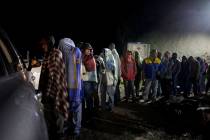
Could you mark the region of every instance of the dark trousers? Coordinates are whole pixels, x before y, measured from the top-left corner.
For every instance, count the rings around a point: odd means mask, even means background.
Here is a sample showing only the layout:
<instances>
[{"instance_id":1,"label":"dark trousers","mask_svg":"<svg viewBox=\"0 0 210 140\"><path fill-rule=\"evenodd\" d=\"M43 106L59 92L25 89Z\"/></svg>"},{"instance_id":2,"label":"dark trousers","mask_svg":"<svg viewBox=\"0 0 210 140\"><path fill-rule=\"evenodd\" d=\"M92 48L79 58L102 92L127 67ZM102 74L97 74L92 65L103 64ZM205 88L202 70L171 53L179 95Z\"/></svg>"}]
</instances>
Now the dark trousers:
<instances>
[{"instance_id":1,"label":"dark trousers","mask_svg":"<svg viewBox=\"0 0 210 140\"><path fill-rule=\"evenodd\" d=\"M117 105L118 103L119 101L120 103L120 97L121 99L120 92L120 87L119 89L120 83L120 78L119 78L116 86L114 98L114 104Z\"/></svg>"},{"instance_id":2,"label":"dark trousers","mask_svg":"<svg viewBox=\"0 0 210 140\"><path fill-rule=\"evenodd\" d=\"M125 91L126 98L127 102L130 96L131 95L132 95L132 99L134 99L134 80L126 80L124 81Z\"/></svg>"},{"instance_id":3,"label":"dark trousers","mask_svg":"<svg viewBox=\"0 0 210 140\"><path fill-rule=\"evenodd\" d=\"M59 129L60 125L59 127L57 123L56 123L58 118L57 115L58 117L58 112L55 112L54 108L53 110L53 105L51 104L44 104L44 115L48 131L49 139L50 140L55 140L59 138L58 133L57 133Z\"/></svg>"},{"instance_id":4,"label":"dark trousers","mask_svg":"<svg viewBox=\"0 0 210 140\"><path fill-rule=\"evenodd\" d=\"M99 98L97 92L97 83L93 82L84 82L84 95L87 108L90 112L90 110L92 111L94 107L98 107L99 105Z\"/></svg>"},{"instance_id":5,"label":"dark trousers","mask_svg":"<svg viewBox=\"0 0 210 140\"><path fill-rule=\"evenodd\" d=\"M161 82L162 93L165 98L169 99L169 96L172 95L172 79L164 79L166 78L160 80Z\"/></svg>"},{"instance_id":6,"label":"dark trousers","mask_svg":"<svg viewBox=\"0 0 210 140\"><path fill-rule=\"evenodd\" d=\"M135 78L134 84L135 86L135 90L136 96L139 96L140 86L141 76L137 75Z\"/></svg>"},{"instance_id":7,"label":"dark trousers","mask_svg":"<svg viewBox=\"0 0 210 140\"><path fill-rule=\"evenodd\" d=\"M189 95L192 88L193 85L193 91L194 95L198 95L198 83L199 81L195 79L190 78L188 82L189 82L188 91L188 93Z\"/></svg>"},{"instance_id":8,"label":"dark trousers","mask_svg":"<svg viewBox=\"0 0 210 140\"><path fill-rule=\"evenodd\" d=\"M207 94L210 87L210 79L208 79L206 86L206 92Z\"/></svg>"},{"instance_id":9,"label":"dark trousers","mask_svg":"<svg viewBox=\"0 0 210 140\"><path fill-rule=\"evenodd\" d=\"M178 78L174 76L172 79L172 89L173 87L172 93L175 97L176 96L177 90L177 84Z\"/></svg>"},{"instance_id":10,"label":"dark trousers","mask_svg":"<svg viewBox=\"0 0 210 140\"><path fill-rule=\"evenodd\" d=\"M186 96L188 91L188 81L187 77L181 77L183 78L179 81L180 87L180 91L184 92L184 96Z\"/></svg>"}]
</instances>

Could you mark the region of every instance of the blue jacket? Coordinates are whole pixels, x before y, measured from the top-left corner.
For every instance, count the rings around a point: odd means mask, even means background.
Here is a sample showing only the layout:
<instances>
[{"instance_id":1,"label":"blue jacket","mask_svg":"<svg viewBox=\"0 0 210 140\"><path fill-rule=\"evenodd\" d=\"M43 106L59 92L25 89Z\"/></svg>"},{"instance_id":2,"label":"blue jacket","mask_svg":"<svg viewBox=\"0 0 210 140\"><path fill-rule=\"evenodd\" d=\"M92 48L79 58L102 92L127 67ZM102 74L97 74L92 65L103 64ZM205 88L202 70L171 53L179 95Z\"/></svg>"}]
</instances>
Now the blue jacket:
<instances>
[{"instance_id":1,"label":"blue jacket","mask_svg":"<svg viewBox=\"0 0 210 140\"><path fill-rule=\"evenodd\" d=\"M149 58L145 58L143 62L143 66L142 64L144 76L145 79L156 80L156 75L159 69L159 68L161 61L159 58L155 58L154 62L153 60L152 62L152 58L148 57Z\"/></svg>"},{"instance_id":2,"label":"blue jacket","mask_svg":"<svg viewBox=\"0 0 210 140\"><path fill-rule=\"evenodd\" d=\"M161 78L166 79L172 79L172 61L168 59L163 58L159 67L160 74Z\"/></svg>"}]
</instances>

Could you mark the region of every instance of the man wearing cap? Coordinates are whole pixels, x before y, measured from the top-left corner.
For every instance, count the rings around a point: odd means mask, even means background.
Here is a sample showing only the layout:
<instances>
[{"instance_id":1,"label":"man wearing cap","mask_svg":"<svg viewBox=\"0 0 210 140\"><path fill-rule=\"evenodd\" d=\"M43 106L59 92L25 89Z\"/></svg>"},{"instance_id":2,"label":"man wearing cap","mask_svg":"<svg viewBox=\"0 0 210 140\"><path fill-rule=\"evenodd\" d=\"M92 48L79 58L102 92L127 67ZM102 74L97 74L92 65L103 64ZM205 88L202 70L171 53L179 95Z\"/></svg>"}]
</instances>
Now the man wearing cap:
<instances>
[{"instance_id":1,"label":"man wearing cap","mask_svg":"<svg viewBox=\"0 0 210 140\"><path fill-rule=\"evenodd\" d=\"M86 119L91 119L89 118L93 116L92 115L94 110L98 105L97 105L93 103L98 102L97 87L98 80L97 76L96 61L93 55L93 50L92 46L88 43L84 43L82 46L82 61L85 68L86 73L83 73L83 78L84 92L84 96L86 104L87 110L87 115L88 115Z\"/></svg>"}]
</instances>

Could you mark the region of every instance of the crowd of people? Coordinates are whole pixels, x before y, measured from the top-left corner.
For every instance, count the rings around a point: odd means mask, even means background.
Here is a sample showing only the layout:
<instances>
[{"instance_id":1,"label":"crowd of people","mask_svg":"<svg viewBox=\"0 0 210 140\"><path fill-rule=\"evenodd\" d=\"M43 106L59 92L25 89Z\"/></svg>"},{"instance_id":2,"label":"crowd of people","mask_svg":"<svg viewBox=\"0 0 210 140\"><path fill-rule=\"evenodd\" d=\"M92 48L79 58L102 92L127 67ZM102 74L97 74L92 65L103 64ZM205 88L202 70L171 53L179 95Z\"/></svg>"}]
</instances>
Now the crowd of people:
<instances>
[{"instance_id":1,"label":"crowd of people","mask_svg":"<svg viewBox=\"0 0 210 140\"><path fill-rule=\"evenodd\" d=\"M195 58L191 56L188 59L186 56L182 56L182 60L180 62L177 58L177 53L172 53L172 54L168 51L166 51L162 58L160 52L158 53L157 50L152 50L149 57L145 59L144 60L142 64L145 82L145 89L143 95L145 100L148 100L148 95L151 95L150 99L154 100L157 100L158 96L162 95L164 97L168 100L170 96L175 96L178 94L183 94L184 97L199 96L201 96L207 94L209 89L209 74L210 70L208 65L205 60L200 57ZM206 78L208 82L206 83ZM159 58L158 55L156 54L159 54ZM158 89L160 88L161 90Z\"/></svg>"},{"instance_id":2,"label":"crowd of people","mask_svg":"<svg viewBox=\"0 0 210 140\"><path fill-rule=\"evenodd\" d=\"M120 84L123 78L125 93L125 101L136 103L137 99L141 99L140 102L150 102L157 101L161 96L167 99L182 92L184 97L188 97L193 95L198 96L207 94L210 86L210 69L205 60L199 57L195 58L191 56L188 58L183 55L181 62L177 58L177 53L171 53L167 50L163 56L155 49L151 50L149 57L145 58L142 60L139 52L133 52L128 50L120 57L113 42L107 48L103 48L99 55L95 55L91 44L81 42L76 45L70 38L64 38L59 41L58 45L55 45L55 41L53 37L42 38L40 44L44 52L44 60L43 60L39 86L39 90L42 94L42 102L44 106L44 112L47 123L49 134L65 134L66 128L71 131L73 135L80 135L82 120L89 121L96 110L104 110L112 112L114 106L118 104L123 98L120 92ZM140 92L143 86L142 95Z\"/></svg>"}]
</instances>

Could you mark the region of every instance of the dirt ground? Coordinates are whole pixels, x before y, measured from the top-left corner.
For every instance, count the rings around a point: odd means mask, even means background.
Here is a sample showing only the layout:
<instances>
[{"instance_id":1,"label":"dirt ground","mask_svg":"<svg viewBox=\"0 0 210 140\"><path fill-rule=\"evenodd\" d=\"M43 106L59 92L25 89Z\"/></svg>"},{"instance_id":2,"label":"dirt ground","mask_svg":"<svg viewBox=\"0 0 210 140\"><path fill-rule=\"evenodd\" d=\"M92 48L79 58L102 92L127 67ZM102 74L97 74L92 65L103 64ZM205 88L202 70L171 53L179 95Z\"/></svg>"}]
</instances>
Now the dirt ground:
<instances>
[{"instance_id":1,"label":"dirt ground","mask_svg":"<svg viewBox=\"0 0 210 140\"><path fill-rule=\"evenodd\" d=\"M123 101L113 108L113 112L105 111L97 111L89 122L85 122L81 131L81 135L77 138L73 137L67 137L68 140L74 139L83 140L196 140L209 139L209 137L204 139L203 133L204 131L208 133L209 127L204 126L202 120L202 116L201 112L196 111L197 107L201 105L200 99L185 99L181 102L178 100L183 100L183 98L177 98L171 102L160 99L160 100L150 104L140 103L138 99L137 102L133 103L131 102L127 103ZM120 86L121 97L124 97L124 91L123 86ZM210 103L210 96L208 99L202 102Z\"/></svg>"},{"instance_id":2,"label":"dirt ground","mask_svg":"<svg viewBox=\"0 0 210 140\"><path fill-rule=\"evenodd\" d=\"M114 108L113 112L103 111L99 111L95 114L93 118L89 123L85 124L82 130L81 135L78 139L81 140L189 140L193 139L197 140L201 140L202 138L201 134L191 133L190 129L188 129L187 122L183 124L179 122L179 118L174 117L169 119L169 114L165 112L164 113L165 109L161 109L161 104L156 103L148 105L137 103L129 103L121 102L118 106ZM73 139L72 137L68 139Z\"/></svg>"}]
</instances>

